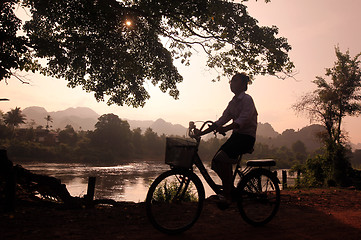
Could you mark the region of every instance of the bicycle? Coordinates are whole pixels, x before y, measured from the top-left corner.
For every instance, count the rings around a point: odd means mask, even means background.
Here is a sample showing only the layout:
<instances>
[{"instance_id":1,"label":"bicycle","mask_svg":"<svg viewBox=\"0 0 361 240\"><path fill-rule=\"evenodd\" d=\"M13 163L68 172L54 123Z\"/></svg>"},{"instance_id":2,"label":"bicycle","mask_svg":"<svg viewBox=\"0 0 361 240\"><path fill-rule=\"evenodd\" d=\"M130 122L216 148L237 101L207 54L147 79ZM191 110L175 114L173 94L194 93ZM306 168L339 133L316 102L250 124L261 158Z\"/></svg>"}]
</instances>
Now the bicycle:
<instances>
[{"instance_id":1,"label":"bicycle","mask_svg":"<svg viewBox=\"0 0 361 240\"><path fill-rule=\"evenodd\" d=\"M199 130L191 121L187 134L195 140L171 138L166 138L166 164L170 165L171 169L158 176L151 185L146 196L146 210L148 218L154 227L162 232L169 234L176 234L186 231L194 225L200 216L205 198L205 192L203 184L199 177L193 172L193 165L197 167L207 183L216 194L222 194L222 186L215 183L204 166L198 154L198 149L200 142L200 138L195 138L195 131L201 131L206 125L210 126L214 122L210 121L205 121ZM239 158L233 173L233 183L232 198L237 204L238 209L243 219L248 223L255 226L261 226L271 221L276 214L280 204L280 190L279 186L280 182L275 173L269 169L277 164L272 160L251 160L247 161L246 166L242 170L241 163L241 155ZM233 184L238 181L236 186Z\"/></svg>"}]
</instances>

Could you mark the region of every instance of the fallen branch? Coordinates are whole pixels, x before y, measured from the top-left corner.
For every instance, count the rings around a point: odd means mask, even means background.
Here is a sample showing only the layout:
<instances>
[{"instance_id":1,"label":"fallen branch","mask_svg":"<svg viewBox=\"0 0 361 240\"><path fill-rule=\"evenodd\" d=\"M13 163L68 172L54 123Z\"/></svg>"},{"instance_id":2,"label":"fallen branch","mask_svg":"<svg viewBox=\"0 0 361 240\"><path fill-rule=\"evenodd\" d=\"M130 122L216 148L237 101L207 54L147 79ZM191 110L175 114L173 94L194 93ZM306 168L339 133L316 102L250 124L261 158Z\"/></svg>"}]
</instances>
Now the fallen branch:
<instances>
[{"instance_id":1,"label":"fallen branch","mask_svg":"<svg viewBox=\"0 0 361 240\"><path fill-rule=\"evenodd\" d=\"M6 150L0 150L0 179L2 183L0 186L0 193L3 192L0 196L4 196L5 202L4 200L5 209L10 211L14 209L15 202L16 198L22 198L30 200L51 201L56 203L63 204L67 208L76 208L91 207L97 204L106 204L115 206L117 202L110 199L101 199L95 200L86 196L84 198L72 197L67 189L65 184L62 184L60 180L54 177L33 173L19 165L14 166L7 156ZM5 187L1 188L2 184Z\"/></svg>"}]
</instances>

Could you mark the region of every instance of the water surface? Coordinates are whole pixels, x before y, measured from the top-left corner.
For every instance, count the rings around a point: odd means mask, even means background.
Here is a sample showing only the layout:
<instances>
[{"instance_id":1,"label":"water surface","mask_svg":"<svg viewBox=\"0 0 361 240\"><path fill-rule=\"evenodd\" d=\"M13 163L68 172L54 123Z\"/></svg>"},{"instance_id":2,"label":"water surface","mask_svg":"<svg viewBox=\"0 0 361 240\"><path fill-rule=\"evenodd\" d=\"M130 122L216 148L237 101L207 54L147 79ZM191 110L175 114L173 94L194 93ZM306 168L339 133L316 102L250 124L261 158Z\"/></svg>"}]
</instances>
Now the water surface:
<instances>
[{"instance_id":1,"label":"water surface","mask_svg":"<svg viewBox=\"0 0 361 240\"><path fill-rule=\"evenodd\" d=\"M138 162L121 165L113 166L92 166L81 164L44 163L21 164L23 167L35 173L48 175L58 178L65 185L72 196L82 197L87 193L88 177L96 177L95 196L96 199L106 198L118 201L125 201L142 202L145 200L148 189L153 180L163 172L169 170L169 166L161 162ZM202 181L205 189L206 197L214 194L197 170L196 172ZM222 183L213 171L206 167L212 177L217 184ZM280 170L278 170L278 177L282 180ZM290 181L288 186L292 185Z\"/></svg>"}]
</instances>

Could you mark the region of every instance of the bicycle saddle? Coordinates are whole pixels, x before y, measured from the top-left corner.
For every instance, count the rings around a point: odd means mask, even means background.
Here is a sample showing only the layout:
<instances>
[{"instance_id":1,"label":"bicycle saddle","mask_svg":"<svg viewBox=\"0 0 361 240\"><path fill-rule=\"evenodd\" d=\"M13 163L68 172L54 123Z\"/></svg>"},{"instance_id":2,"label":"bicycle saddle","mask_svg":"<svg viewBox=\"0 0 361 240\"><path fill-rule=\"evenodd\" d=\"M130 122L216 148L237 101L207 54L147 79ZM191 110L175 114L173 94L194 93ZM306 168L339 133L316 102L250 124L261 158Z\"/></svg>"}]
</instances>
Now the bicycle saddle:
<instances>
[{"instance_id":1,"label":"bicycle saddle","mask_svg":"<svg viewBox=\"0 0 361 240\"><path fill-rule=\"evenodd\" d=\"M264 159L260 160L251 160L247 161L247 166L252 167L268 167L275 166L276 164L275 160L271 159Z\"/></svg>"}]
</instances>

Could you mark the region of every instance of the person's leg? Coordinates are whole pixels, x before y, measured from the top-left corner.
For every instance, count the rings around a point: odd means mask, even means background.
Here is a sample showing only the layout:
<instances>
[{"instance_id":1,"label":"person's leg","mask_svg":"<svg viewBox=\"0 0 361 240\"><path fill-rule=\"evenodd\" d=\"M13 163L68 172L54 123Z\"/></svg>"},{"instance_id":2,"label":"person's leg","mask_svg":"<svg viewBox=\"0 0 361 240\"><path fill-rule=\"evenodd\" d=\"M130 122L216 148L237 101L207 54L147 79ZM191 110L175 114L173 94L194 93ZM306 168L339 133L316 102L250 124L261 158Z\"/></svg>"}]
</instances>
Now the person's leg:
<instances>
[{"instance_id":1,"label":"person's leg","mask_svg":"<svg viewBox=\"0 0 361 240\"><path fill-rule=\"evenodd\" d=\"M231 201L232 178L232 164L229 157L228 156L224 151L220 150L215 156L213 159L212 164L212 168L218 175L221 179L222 180L223 192L224 197L229 201Z\"/></svg>"},{"instance_id":2,"label":"person's leg","mask_svg":"<svg viewBox=\"0 0 361 240\"><path fill-rule=\"evenodd\" d=\"M227 141L222 145L220 149L216 154L212 161L212 168L218 175L222 181L224 196L227 200L231 200L232 180L232 164L236 164L238 160L237 159L239 155L247 151L253 147L255 140L252 136L241 134L237 134L233 133Z\"/></svg>"}]
</instances>

